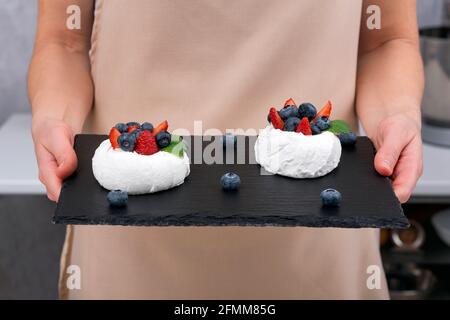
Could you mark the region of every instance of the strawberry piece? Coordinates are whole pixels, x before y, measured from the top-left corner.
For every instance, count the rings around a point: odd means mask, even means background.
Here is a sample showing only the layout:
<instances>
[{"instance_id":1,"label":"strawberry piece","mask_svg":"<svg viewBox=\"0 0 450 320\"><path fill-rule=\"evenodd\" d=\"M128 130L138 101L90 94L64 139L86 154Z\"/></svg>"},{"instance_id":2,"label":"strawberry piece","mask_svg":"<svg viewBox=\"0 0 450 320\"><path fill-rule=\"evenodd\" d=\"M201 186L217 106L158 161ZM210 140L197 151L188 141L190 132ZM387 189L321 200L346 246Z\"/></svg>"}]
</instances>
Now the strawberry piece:
<instances>
[{"instance_id":1,"label":"strawberry piece","mask_svg":"<svg viewBox=\"0 0 450 320\"><path fill-rule=\"evenodd\" d=\"M167 120L166 120L161 123L155 128L154 129L152 133L155 137L159 132L163 131L167 131L168 129L168 124Z\"/></svg>"},{"instance_id":2,"label":"strawberry piece","mask_svg":"<svg viewBox=\"0 0 450 320\"><path fill-rule=\"evenodd\" d=\"M325 106L320 109L320 110L317 114L314 120L314 123L318 119L322 117L326 117L329 118L331 114L332 110L332 105L331 101L328 101Z\"/></svg>"},{"instance_id":3,"label":"strawberry piece","mask_svg":"<svg viewBox=\"0 0 450 320\"><path fill-rule=\"evenodd\" d=\"M284 103L284 107L291 106L291 105L293 106L297 106L295 102L291 97L290 99L286 100L285 105Z\"/></svg>"},{"instance_id":4,"label":"strawberry piece","mask_svg":"<svg viewBox=\"0 0 450 320\"><path fill-rule=\"evenodd\" d=\"M283 130L284 126L284 121L283 121L275 107L271 107L269 113L270 122L271 122L274 128L278 129Z\"/></svg>"},{"instance_id":5,"label":"strawberry piece","mask_svg":"<svg viewBox=\"0 0 450 320\"><path fill-rule=\"evenodd\" d=\"M127 128L127 132L130 133L135 130L141 127L138 125L132 125L134 126L130 126Z\"/></svg>"},{"instance_id":6,"label":"strawberry piece","mask_svg":"<svg viewBox=\"0 0 450 320\"><path fill-rule=\"evenodd\" d=\"M146 130L140 134L136 140L135 148L134 151L142 155L151 155L159 151L155 138L150 131Z\"/></svg>"},{"instance_id":7,"label":"strawberry piece","mask_svg":"<svg viewBox=\"0 0 450 320\"><path fill-rule=\"evenodd\" d=\"M296 129L297 134L298 133L302 133L305 135L312 135L312 132L309 121L307 117L303 117L305 118L302 118Z\"/></svg>"},{"instance_id":8,"label":"strawberry piece","mask_svg":"<svg viewBox=\"0 0 450 320\"><path fill-rule=\"evenodd\" d=\"M112 127L109 134L109 139L112 147L116 149L116 148L120 148L119 147L118 139L121 134L121 133L117 128L113 127Z\"/></svg>"}]
</instances>

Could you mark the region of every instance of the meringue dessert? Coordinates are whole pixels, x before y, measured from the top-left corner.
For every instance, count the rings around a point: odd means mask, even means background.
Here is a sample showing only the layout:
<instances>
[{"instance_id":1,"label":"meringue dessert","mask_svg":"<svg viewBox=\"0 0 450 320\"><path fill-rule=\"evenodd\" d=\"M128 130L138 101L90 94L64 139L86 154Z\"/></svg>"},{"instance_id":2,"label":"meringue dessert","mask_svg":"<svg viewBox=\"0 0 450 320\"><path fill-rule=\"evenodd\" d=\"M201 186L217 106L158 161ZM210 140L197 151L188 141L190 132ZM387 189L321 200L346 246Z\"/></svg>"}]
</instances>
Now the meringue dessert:
<instances>
[{"instance_id":1,"label":"meringue dessert","mask_svg":"<svg viewBox=\"0 0 450 320\"><path fill-rule=\"evenodd\" d=\"M184 149L182 138L167 132L168 125L166 121L155 128L149 123L140 124L136 123L118 124L111 129L109 139L104 140L96 150L92 160L92 168L94 176L101 186L109 190L119 190L134 195L152 193L172 188L181 185L190 172L190 161Z\"/></svg>"},{"instance_id":2,"label":"meringue dessert","mask_svg":"<svg viewBox=\"0 0 450 320\"><path fill-rule=\"evenodd\" d=\"M275 107L270 108L268 119L270 123L267 127L261 130L254 146L256 162L262 166L267 172L293 178L315 178L323 176L334 170L339 164L342 151L341 142L337 135L351 133L350 126L341 120L330 121L332 106L330 100L319 112L311 103L304 103L297 107L293 99L288 99L281 110L277 111Z\"/></svg>"},{"instance_id":3,"label":"meringue dessert","mask_svg":"<svg viewBox=\"0 0 450 320\"><path fill-rule=\"evenodd\" d=\"M341 145L339 140L333 133L327 132L310 136L294 132L286 132L273 128L271 124L261 131L255 145L255 157L257 162L267 171L271 173L296 178L314 178L326 175L337 167L339 163L341 155Z\"/></svg>"}]
</instances>

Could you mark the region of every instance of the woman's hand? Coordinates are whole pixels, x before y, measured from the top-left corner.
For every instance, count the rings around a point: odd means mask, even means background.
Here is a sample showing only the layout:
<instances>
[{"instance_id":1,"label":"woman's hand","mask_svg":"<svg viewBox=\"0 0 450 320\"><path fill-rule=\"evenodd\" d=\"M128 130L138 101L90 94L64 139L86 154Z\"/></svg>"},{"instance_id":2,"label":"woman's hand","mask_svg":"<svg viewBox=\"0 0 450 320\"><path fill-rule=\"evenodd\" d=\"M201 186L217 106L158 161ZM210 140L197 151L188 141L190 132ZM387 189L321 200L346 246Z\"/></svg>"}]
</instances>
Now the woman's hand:
<instances>
[{"instance_id":1,"label":"woman's hand","mask_svg":"<svg viewBox=\"0 0 450 320\"><path fill-rule=\"evenodd\" d=\"M380 174L391 177L394 190L399 200L403 203L409 199L417 181L422 173L422 145L420 127L414 119L405 114L396 114L385 119L379 124L376 136L371 138L378 150L374 162L375 168Z\"/></svg>"},{"instance_id":2,"label":"woman's hand","mask_svg":"<svg viewBox=\"0 0 450 320\"><path fill-rule=\"evenodd\" d=\"M35 147L35 151L39 169L39 179L46 187L48 198L53 201L58 201L59 196L63 180L72 174L76 170L77 164L77 158L73 148L73 144L74 134L72 129L64 122L60 120L48 119L41 119L39 120L33 119L32 133Z\"/></svg>"}]
</instances>

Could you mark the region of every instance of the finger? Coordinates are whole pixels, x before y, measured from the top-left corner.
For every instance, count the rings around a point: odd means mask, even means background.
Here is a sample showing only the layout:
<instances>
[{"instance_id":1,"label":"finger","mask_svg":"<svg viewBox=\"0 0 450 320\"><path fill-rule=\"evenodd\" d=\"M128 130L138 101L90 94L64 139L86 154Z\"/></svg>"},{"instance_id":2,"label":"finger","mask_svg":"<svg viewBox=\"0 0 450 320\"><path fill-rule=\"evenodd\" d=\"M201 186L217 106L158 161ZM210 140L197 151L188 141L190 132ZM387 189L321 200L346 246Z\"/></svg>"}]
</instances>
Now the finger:
<instances>
[{"instance_id":1,"label":"finger","mask_svg":"<svg viewBox=\"0 0 450 320\"><path fill-rule=\"evenodd\" d=\"M70 176L76 169L77 167L77 157L74 150L72 146L70 144L70 148L66 149L65 159L58 167L56 173L56 174L59 178L63 180Z\"/></svg>"},{"instance_id":2,"label":"finger","mask_svg":"<svg viewBox=\"0 0 450 320\"><path fill-rule=\"evenodd\" d=\"M384 129L381 135L379 145L379 149L376 154L374 162L375 168L381 175L386 176L391 176L402 152L404 148L412 139L413 135L409 130L398 127L393 126Z\"/></svg>"},{"instance_id":3,"label":"finger","mask_svg":"<svg viewBox=\"0 0 450 320\"><path fill-rule=\"evenodd\" d=\"M394 170L392 185L395 193L399 200L403 203L409 200L417 181L421 175L423 166L422 163L422 147L420 138L414 138L412 142L406 146Z\"/></svg>"},{"instance_id":4,"label":"finger","mask_svg":"<svg viewBox=\"0 0 450 320\"><path fill-rule=\"evenodd\" d=\"M47 195L50 200L54 201L58 200L61 187L63 181L56 175L57 165L56 161L52 155L41 145L36 145L36 155L39 168L39 179L45 186L47 191Z\"/></svg>"},{"instance_id":5,"label":"finger","mask_svg":"<svg viewBox=\"0 0 450 320\"><path fill-rule=\"evenodd\" d=\"M45 147L50 154L52 154L57 164L56 174L60 179L64 179L71 175L76 169L77 165L77 158L75 153L73 149L73 145L70 133L64 128L57 128L52 134L53 136L48 139L45 143Z\"/></svg>"},{"instance_id":6,"label":"finger","mask_svg":"<svg viewBox=\"0 0 450 320\"><path fill-rule=\"evenodd\" d=\"M49 172L45 169L43 169L42 172L43 179L41 180L44 184L46 188L47 193L47 197L52 201L56 202L58 201L62 185L62 180L58 178L55 174L49 174Z\"/></svg>"}]
</instances>

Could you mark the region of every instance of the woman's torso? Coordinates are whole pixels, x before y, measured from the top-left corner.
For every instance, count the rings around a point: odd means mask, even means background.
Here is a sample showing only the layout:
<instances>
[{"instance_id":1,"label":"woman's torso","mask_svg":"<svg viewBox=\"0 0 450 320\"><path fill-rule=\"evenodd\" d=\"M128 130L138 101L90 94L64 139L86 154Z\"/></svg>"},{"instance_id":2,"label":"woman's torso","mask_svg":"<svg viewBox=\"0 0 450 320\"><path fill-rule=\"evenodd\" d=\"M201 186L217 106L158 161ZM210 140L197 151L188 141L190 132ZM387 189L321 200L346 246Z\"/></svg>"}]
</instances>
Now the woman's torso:
<instances>
[{"instance_id":1,"label":"woman's torso","mask_svg":"<svg viewBox=\"0 0 450 320\"><path fill-rule=\"evenodd\" d=\"M98 0L92 40L92 74L95 85L95 105L86 123L85 132L106 133L116 122L139 121L158 122L167 119L172 130L182 128L193 130L195 120L201 120L203 129L258 129L265 126L268 106L280 104L290 96L299 102L308 101L320 106L330 99L335 103L334 116L355 123L353 103L355 92L356 67L361 1L295 0L272 1L268 0L192 0L144 1ZM387 298L385 281L381 290L369 290L366 285L367 266L381 264L378 248L378 234L376 230L363 230L257 227L141 227L69 226L62 267L76 263L82 270L82 290L67 291L62 280L61 296L72 298L373 298Z\"/></svg>"}]
</instances>

